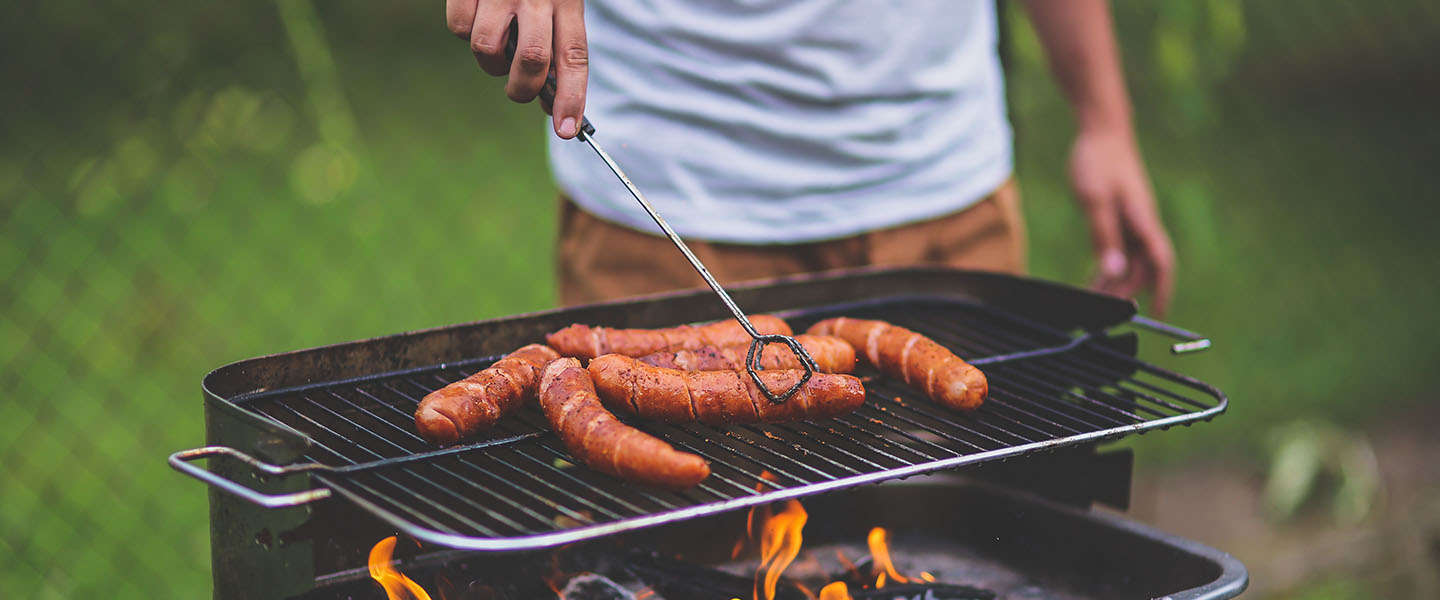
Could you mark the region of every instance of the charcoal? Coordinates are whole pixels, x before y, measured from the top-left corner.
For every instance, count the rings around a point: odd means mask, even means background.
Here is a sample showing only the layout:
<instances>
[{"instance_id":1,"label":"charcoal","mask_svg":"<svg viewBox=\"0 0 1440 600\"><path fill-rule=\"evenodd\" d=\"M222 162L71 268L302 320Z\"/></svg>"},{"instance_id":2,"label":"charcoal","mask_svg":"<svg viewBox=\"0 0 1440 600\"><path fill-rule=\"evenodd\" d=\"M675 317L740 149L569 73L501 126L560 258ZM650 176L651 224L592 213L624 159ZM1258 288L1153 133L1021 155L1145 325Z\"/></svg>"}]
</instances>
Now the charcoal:
<instances>
[{"instance_id":1,"label":"charcoal","mask_svg":"<svg viewBox=\"0 0 1440 600\"><path fill-rule=\"evenodd\" d=\"M608 578L594 573L583 573L570 578L559 596L564 600L636 600L634 595Z\"/></svg>"},{"instance_id":2,"label":"charcoal","mask_svg":"<svg viewBox=\"0 0 1440 600\"><path fill-rule=\"evenodd\" d=\"M648 552L635 552L630 557L629 572L664 598L708 600L728 600L732 598L752 598L754 579ZM790 581L782 577L776 588L776 600L807 600L808 596L801 591Z\"/></svg>"}]
</instances>

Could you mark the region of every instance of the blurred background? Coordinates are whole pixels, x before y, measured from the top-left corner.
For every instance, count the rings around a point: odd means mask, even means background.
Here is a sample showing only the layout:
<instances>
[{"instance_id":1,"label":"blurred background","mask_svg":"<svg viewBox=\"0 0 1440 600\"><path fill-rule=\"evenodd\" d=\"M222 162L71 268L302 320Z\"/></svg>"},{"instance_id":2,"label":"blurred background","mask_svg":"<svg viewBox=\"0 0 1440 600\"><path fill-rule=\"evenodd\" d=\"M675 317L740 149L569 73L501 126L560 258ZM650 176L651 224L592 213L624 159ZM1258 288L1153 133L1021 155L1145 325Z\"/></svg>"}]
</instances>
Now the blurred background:
<instances>
[{"instance_id":1,"label":"blurred background","mask_svg":"<svg viewBox=\"0 0 1440 600\"><path fill-rule=\"evenodd\" d=\"M250 356L548 308L556 301L550 270L556 197L542 153L548 129L538 108L511 104L444 27L442 2L287 0L229 3L100 0L89 4L12 2L0 33L0 465L0 588L32 597L204 597L210 592L206 491L164 465L168 452L204 444L199 380L209 369ZM1161 363L1212 382L1231 395L1231 411L1211 424L1136 439L1140 464L1133 515L1238 555L1252 570L1252 598L1435 597L1440 580L1440 407L1435 403L1440 327L1437 152L1440 147L1440 4L1427 0L1243 3L1236 0L1122 0L1114 6L1142 144L1180 259L1178 295L1169 321L1213 336L1214 351ZM1009 86L1034 275L1084 285L1091 272L1088 238L1063 176L1072 122L1019 6L1004 4Z\"/></svg>"}]
</instances>

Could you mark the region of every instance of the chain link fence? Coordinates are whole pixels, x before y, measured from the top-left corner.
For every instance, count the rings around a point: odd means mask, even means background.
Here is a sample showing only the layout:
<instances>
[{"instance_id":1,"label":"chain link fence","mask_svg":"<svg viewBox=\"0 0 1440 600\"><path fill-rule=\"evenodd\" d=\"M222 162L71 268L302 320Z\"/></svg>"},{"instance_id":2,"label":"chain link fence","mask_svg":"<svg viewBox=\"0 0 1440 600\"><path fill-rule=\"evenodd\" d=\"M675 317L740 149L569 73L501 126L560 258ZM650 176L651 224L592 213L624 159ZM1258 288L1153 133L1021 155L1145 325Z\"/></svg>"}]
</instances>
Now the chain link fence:
<instances>
[{"instance_id":1,"label":"chain link fence","mask_svg":"<svg viewBox=\"0 0 1440 600\"><path fill-rule=\"evenodd\" d=\"M511 105L444 28L441 3L277 1L215 4L135 0L86 4L24 2L9 8L0 42L0 329L0 589L33 597L201 597L209 592L208 518L203 487L170 471L162 459L171 451L204 443L199 380L211 368L249 356L545 308L554 302L550 268L555 196L542 157L545 127L536 107ZM1330 0L1299 7L1224 1L1126 1L1116 11L1146 152L1184 265L1175 321L1213 335L1225 349L1185 367L1215 375L1241 407L1219 427L1155 440L1156 454L1181 456L1280 419L1300 402L1339 419L1372 411L1352 396L1365 389L1410 399L1436 359L1434 306L1440 297L1421 265L1440 257L1430 229L1438 215L1426 158L1436 146L1434 57L1440 49L1440 10L1431 2L1368 3ZM1013 13L1011 85L1037 274L1079 283L1087 277L1086 240L1062 178L1069 120L1026 21ZM1348 379L1344 369L1359 352L1398 352L1371 374L1383 389ZM1335 318L1363 305L1367 319Z\"/></svg>"}]
</instances>

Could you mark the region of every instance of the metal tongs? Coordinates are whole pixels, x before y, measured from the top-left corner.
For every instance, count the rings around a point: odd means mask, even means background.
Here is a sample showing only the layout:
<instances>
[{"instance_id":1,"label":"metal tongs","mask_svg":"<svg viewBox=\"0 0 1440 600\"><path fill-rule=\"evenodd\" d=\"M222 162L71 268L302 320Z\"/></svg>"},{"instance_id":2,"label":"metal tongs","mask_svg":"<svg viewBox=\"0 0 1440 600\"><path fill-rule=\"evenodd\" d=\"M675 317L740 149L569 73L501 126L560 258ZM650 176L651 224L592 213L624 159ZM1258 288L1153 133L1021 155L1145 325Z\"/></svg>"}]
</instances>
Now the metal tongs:
<instances>
[{"instance_id":1,"label":"metal tongs","mask_svg":"<svg viewBox=\"0 0 1440 600\"><path fill-rule=\"evenodd\" d=\"M589 145L619 179L631 194L707 283L734 317L752 338L746 357L746 371L759 389L771 403L780 404L792 397L816 372L817 366L807 350L791 336L772 334L763 335L758 332L745 314L678 235L655 209L614 160L594 139L595 129L587 117L583 117L580 129L575 139ZM800 380L787 390L778 394L768 388L759 376L761 352L764 346L773 343L782 343L788 346L802 364L804 372ZM553 105L556 88L556 78L551 72L539 94L542 100ZM512 22L506 49L507 58L513 60L516 45L518 27Z\"/></svg>"}]
</instances>

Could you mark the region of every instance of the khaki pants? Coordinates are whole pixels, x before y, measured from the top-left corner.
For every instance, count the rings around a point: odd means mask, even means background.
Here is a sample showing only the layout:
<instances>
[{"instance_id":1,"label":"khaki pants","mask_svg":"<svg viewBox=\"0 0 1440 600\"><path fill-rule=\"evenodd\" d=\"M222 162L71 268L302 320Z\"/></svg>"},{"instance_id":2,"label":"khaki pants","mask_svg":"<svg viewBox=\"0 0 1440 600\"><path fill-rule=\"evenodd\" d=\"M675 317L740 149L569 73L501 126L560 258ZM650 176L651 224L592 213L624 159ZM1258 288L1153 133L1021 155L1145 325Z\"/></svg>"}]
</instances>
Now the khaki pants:
<instances>
[{"instance_id":1,"label":"khaki pants","mask_svg":"<svg viewBox=\"0 0 1440 600\"><path fill-rule=\"evenodd\" d=\"M1021 274L1025 269L1025 242L1018 187L1012 179L981 201L957 213L922 222L869 232L836 240L788 245L745 245L686 240L688 246L722 284L841 268L878 265L897 266L932 264ZM557 272L561 304L572 305L706 285L669 239L632 230L600 219L578 208L570 199L561 196Z\"/></svg>"}]
</instances>

